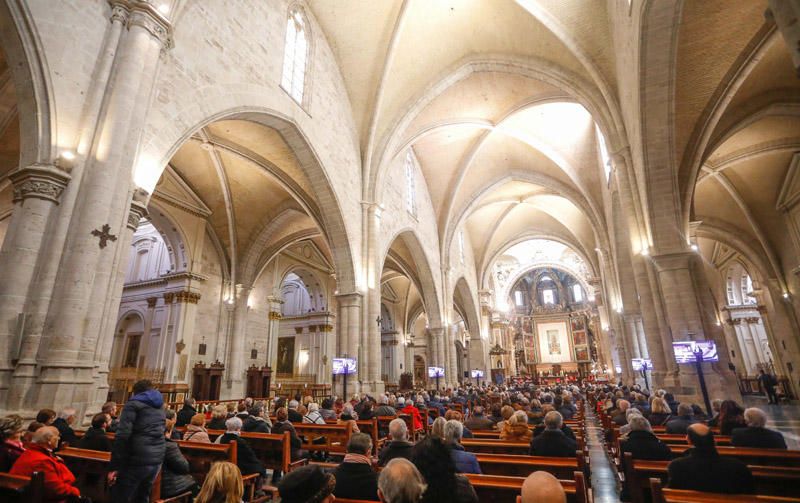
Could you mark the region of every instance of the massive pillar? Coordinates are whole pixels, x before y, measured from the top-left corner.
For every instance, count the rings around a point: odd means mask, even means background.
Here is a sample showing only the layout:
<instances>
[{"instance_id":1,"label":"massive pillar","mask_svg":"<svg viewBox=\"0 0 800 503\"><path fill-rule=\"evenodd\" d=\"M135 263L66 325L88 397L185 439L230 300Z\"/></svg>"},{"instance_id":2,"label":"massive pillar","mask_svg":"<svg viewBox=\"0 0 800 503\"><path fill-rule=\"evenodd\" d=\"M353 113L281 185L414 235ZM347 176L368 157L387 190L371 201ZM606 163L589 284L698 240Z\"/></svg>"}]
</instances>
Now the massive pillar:
<instances>
[{"instance_id":1,"label":"massive pillar","mask_svg":"<svg viewBox=\"0 0 800 503\"><path fill-rule=\"evenodd\" d=\"M62 192L70 178L66 171L54 165L33 165L14 171L9 177L14 185L14 212L0 251L0 401L6 410L16 410L22 407L24 399L23 391L31 385L35 376L36 354L38 338L25 337L26 319L26 303L48 227L53 212L58 204ZM18 383L16 387L17 393L7 394L12 380L11 372Z\"/></svg>"},{"instance_id":2,"label":"massive pillar","mask_svg":"<svg viewBox=\"0 0 800 503\"><path fill-rule=\"evenodd\" d=\"M245 391L244 386L246 339L247 323L249 307L248 302L252 287L240 284L235 287L235 301L233 315L233 323L230 340L228 358L226 363L228 387L230 396L244 396Z\"/></svg>"},{"instance_id":3,"label":"massive pillar","mask_svg":"<svg viewBox=\"0 0 800 503\"><path fill-rule=\"evenodd\" d=\"M277 367L277 341L280 330L280 321L282 317L281 310L282 300L274 296L267 296L269 309L267 331L266 365L273 369L274 372Z\"/></svg>"}]
</instances>

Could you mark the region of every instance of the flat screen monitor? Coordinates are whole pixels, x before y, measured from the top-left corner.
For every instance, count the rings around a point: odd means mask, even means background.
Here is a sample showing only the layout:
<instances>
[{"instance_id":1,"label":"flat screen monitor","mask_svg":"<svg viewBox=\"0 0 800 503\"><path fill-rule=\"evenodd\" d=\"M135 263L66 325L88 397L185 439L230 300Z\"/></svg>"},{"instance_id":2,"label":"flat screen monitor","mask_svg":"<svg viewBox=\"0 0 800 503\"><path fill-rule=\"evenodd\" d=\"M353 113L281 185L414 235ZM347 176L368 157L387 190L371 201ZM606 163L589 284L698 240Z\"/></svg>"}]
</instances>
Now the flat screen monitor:
<instances>
[{"instance_id":1,"label":"flat screen monitor","mask_svg":"<svg viewBox=\"0 0 800 503\"><path fill-rule=\"evenodd\" d=\"M333 374L339 375L342 374L356 374L357 359L353 358L333 358L332 360Z\"/></svg>"},{"instance_id":2,"label":"flat screen monitor","mask_svg":"<svg viewBox=\"0 0 800 503\"><path fill-rule=\"evenodd\" d=\"M445 376L444 375L444 368L438 367L428 367L428 376L432 378L441 377Z\"/></svg>"},{"instance_id":3,"label":"flat screen monitor","mask_svg":"<svg viewBox=\"0 0 800 503\"><path fill-rule=\"evenodd\" d=\"M673 342L673 349L677 363L694 363L696 359L694 352L698 349L702 350L703 361L715 362L719 360L716 346L714 341L706 340L702 341L685 341Z\"/></svg>"},{"instance_id":4,"label":"flat screen monitor","mask_svg":"<svg viewBox=\"0 0 800 503\"><path fill-rule=\"evenodd\" d=\"M650 359L647 359L635 358L631 360L633 370L636 371L641 371L643 362L646 363L647 367L648 370L652 369L652 363Z\"/></svg>"},{"instance_id":5,"label":"flat screen monitor","mask_svg":"<svg viewBox=\"0 0 800 503\"><path fill-rule=\"evenodd\" d=\"M474 378L483 378L484 376L484 371L480 370L472 370L471 373L471 377Z\"/></svg>"}]
</instances>

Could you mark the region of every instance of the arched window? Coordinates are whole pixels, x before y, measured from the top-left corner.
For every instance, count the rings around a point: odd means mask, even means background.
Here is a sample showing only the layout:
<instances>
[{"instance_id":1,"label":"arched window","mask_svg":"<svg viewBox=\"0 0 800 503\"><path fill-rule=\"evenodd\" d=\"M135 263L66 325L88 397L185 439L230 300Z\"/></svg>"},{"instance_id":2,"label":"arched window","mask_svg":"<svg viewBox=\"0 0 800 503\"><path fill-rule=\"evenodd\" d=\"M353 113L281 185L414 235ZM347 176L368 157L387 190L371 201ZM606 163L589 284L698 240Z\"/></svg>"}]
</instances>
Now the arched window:
<instances>
[{"instance_id":1,"label":"arched window","mask_svg":"<svg viewBox=\"0 0 800 503\"><path fill-rule=\"evenodd\" d=\"M404 168L406 180L406 187L407 191L406 198L406 204L407 210L411 215L416 216L416 188L414 174L414 170L413 157L411 151L409 151L406 156Z\"/></svg>"},{"instance_id":2,"label":"arched window","mask_svg":"<svg viewBox=\"0 0 800 503\"><path fill-rule=\"evenodd\" d=\"M599 127L595 123L595 129L600 153L601 161L603 165L604 171L606 177L606 181L609 182L610 178L611 170L611 160L607 148L605 139Z\"/></svg>"},{"instance_id":3,"label":"arched window","mask_svg":"<svg viewBox=\"0 0 800 503\"><path fill-rule=\"evenodd\" d=\"M580 284L574 284L572 288L573 290L573 297L575 302L582 302L583 300L583 292Z\"/></svg>"},{"instance_id":4,"label":"arched window","mask_svg":"<svg viewBox=\"0 0 800 503\"><path fill-rule=\"evenodd\" d=\"M523 292L519 290L514 291L515 301L515 305L521 308L524 304Z\"/></svg>"},{"instance_id":5,"label":"arched window","mask_svg":"<svg viewBox=\"0 0 800 503\"><path fill-rule=\"evenodd\" d=\"M287 22L283 71L281 86L298 104L303 104L304 90L308 53L307 24L300 8L295 8L290 11Z\"/></svg>"},{"instance_id":6,"label":"arched window","mask_svg":"<svg viewBox=\"0 0 800 503\"><path fill-rule=\"evenodd\" d=\"M551 305L555 303L554 291L551 289L544 289L542 291L543 303L546 305Z\"/></svg>"}]
</instances>

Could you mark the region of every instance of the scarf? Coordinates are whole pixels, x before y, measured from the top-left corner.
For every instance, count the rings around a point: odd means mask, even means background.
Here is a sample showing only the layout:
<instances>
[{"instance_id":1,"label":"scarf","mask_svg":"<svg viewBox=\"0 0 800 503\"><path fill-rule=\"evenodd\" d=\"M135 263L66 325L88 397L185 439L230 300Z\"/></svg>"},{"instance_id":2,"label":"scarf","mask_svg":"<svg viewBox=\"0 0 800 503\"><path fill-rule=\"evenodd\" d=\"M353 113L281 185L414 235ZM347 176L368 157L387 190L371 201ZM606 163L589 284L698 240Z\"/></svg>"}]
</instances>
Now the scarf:
<instances>
[{"instance_id":1,"label":"scarf","mask_svg":"<svg viewBox=\"0 0 800 503\"><path fill-rule=\"evenodd\" d=\"M347 453L344 458L343 463L351 463L366 464L370 466L372 465L372 461L368 456L360 454L354 453Z\"/></svg>"}]
</instances>

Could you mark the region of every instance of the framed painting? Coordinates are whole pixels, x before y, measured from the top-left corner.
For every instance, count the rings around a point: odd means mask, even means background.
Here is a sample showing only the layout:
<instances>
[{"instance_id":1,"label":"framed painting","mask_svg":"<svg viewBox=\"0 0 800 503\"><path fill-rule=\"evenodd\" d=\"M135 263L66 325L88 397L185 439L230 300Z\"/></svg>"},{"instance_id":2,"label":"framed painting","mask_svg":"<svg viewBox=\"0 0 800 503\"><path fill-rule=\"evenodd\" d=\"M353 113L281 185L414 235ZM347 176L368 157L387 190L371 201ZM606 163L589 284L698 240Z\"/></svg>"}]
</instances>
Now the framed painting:
<instances>
[{"instance_id":1,"label":"framed painting","mask_svg":"<svg viewBox=\"0 0 800 503\"><path fill-rule=\"evenodd\" d=\"M587 343L587 339L586 332L584 331L579 331L577 332L573 332L573 341L575 346L585 346Z\"/></svg>"},{"instance_id":2,"label":"framed painting","mask_svg":"<svg viewBox=\"0 0 800 503\"><path fill-rule=\"evenodd\" d=\"M294 371L295 337L281 337L278 339L277 352L277 373L293 375Z\"/></svg>"},{"instance_id":3,"label":"framed painting","mask_svg":"<svg viewBox=\"0 0 800 503\"><path fill-rule=\"evenodd\" d=\"M579 361L587 361L590 359L589 356L589 352L588 347L584 346L582 347L577 347L575 348L576 356L576 360Z\"/></svg>"}]
</instances>

